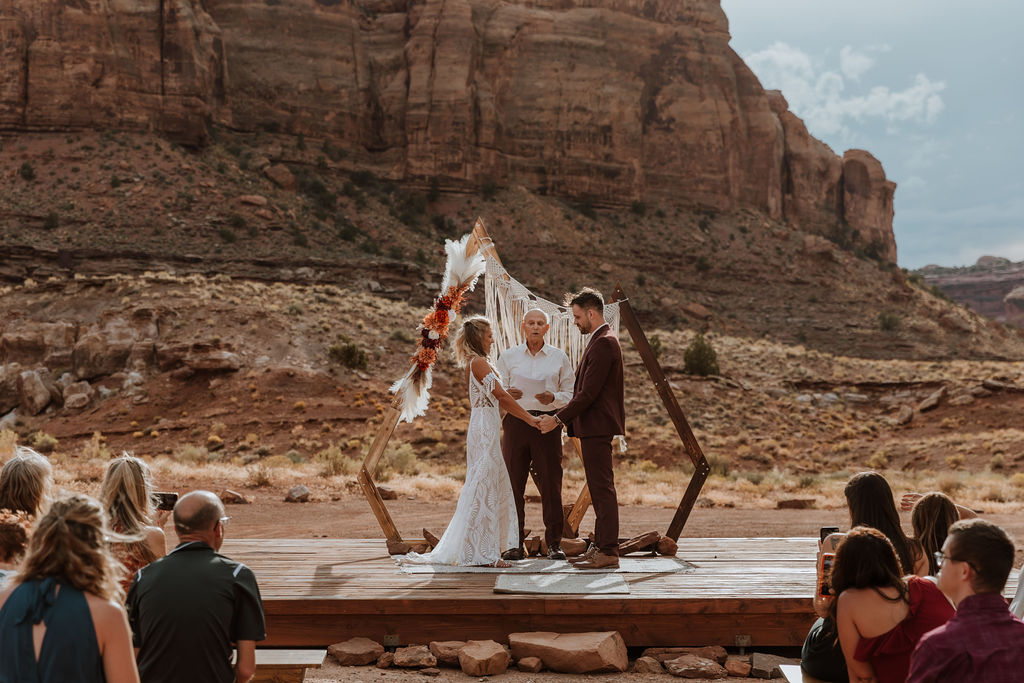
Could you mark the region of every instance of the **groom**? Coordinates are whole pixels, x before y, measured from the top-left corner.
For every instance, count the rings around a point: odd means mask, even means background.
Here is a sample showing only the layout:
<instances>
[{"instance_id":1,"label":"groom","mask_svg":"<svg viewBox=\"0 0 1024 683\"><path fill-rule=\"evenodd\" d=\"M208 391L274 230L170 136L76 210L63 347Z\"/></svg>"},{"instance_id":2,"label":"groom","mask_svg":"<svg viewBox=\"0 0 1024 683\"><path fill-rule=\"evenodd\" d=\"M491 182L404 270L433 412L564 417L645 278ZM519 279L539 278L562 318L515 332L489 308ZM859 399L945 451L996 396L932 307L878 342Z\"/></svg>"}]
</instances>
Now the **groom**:
<instances>
[{"instance_id":1,"label":"groom","mask_svg":"<svg viewBox=\"0 0 1024 683\"><path fill-rule=\"evenodd\" d=\"M572 400L554 415L541 417L539 425L543 433L564 425L569 435L580 439L585 472L595 514L595 544L575 567L580 569L611 568L618 567L618 510L613 471L611 441L613 436L624 433L624 391L622 354L618 341L603 317L604 300L600 293L590 288L585 288L578 293L567 298L577 327L582 334L592 334L577 371Z\"/></svg>"}]
</instances>

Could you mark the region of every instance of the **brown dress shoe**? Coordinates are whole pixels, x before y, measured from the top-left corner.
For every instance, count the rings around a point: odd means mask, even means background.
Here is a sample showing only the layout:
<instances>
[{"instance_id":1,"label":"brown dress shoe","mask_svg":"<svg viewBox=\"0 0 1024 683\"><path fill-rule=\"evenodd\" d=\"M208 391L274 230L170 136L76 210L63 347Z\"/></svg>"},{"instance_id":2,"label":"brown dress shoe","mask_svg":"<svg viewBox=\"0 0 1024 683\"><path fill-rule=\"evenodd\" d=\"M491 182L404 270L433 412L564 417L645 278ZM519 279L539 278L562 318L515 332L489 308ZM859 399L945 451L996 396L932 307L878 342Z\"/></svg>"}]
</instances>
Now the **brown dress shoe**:
<instances>
[{"instance_id":1,"label":"brown dress shoe","mask_svg":"<svg viewBox=\"0 0 1024 683\"><path fill-rule=\"evenodd\" d=\"M586 561L573 564L576 569L590 569L615 568L619 568L619 558L615 555L608 555L601 552L596 552L592 558Z\"/></svg>"},{"instance_id":2,"label":"brown dress shoe","mask_svg":"<svg viewBox=\"0 0 1024 683\"><path fill-rule=\"evenodd\" d=\"M596 545L590 545L584 553L575 557L569 557L567 562L574 564L581 562L588 561L598 552Z\"/></svg>"}]
</instances>

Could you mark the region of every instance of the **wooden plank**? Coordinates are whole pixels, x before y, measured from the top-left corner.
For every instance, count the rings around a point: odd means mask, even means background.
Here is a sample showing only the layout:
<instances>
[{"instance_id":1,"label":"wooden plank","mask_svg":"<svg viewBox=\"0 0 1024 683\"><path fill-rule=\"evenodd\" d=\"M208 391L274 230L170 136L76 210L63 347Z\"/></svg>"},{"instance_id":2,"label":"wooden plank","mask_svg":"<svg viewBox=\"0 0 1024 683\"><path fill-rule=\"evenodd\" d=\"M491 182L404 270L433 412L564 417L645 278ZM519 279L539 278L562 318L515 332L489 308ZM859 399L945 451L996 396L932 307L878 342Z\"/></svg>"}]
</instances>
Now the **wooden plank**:
<instances>
[{"instance_id":1,"label":"wooden plank","mask_svg":"<svg viewBox=\"0 0 1024 683\"><path fill-rule=\"evenodd\" d=\"M568 522L574 534L578 534L580 525L591 503L591 498L588 486L585 481L584 484L578 495L568 516ZM581 444L577 437L568 437L582 463L583 458Z\"/></svg>"},{"instance_id":2,"label":"wooden plank","mask_svg":"<svg viewBox=\"0 0 1024 683\"><path fill-rule=\"evenodd\" d=\"M257 667L263 666L268 667L288 667L321 668L327 654L325 649L266 649L261 647L256 650L256 663Z\"/></svg>"},{"instance_id":3,"label":"wooden plank","mask_svg":"<svg viewBox=\"0 0 1024 683\"><path fill-rule=\"evenodd\" d=\"M710 471L710 467L681 409L643 330L638 321L620 284L614 291L613 298L619 305L620 318L627 329L655 387L682 442L684 453L690 458L695 470L665 534L669 538L678 541L680 534Z\"/></svg>"}]
</instances>

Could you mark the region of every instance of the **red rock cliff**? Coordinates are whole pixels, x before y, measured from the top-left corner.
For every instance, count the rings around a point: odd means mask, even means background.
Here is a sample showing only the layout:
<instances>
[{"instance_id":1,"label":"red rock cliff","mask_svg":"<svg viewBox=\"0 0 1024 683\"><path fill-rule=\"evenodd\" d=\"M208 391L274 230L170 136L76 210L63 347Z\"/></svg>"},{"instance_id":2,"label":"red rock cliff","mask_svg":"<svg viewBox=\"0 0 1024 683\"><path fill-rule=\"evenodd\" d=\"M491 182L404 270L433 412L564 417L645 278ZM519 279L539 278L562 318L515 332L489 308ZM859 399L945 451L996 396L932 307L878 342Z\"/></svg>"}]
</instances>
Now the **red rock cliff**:
<instances>
[{"instance_id":1,"label":"red rock cliff","mask_svg":"<svg viewBox=\"0 0 1024 683\"><path fill-rule=\"evenodd\" d=\"M810 135L779 94L768 93L729 45L728 22L717 0L202 0L127 0L116 7L100 0L0 0L3 49L0 126L54 128L90 125L158 128L183 139L201 140L206 116L243 130L268 130L334 138L352 151L351 158L398 179L438 178L447 188L516 183L543 192L621 205L637 200L677 203L722 211L748 207L894 260L896 251L891 225L894 184L886 180L880 164L866 152L850 151L842 159Z\"/></svg>"}]
</instances>

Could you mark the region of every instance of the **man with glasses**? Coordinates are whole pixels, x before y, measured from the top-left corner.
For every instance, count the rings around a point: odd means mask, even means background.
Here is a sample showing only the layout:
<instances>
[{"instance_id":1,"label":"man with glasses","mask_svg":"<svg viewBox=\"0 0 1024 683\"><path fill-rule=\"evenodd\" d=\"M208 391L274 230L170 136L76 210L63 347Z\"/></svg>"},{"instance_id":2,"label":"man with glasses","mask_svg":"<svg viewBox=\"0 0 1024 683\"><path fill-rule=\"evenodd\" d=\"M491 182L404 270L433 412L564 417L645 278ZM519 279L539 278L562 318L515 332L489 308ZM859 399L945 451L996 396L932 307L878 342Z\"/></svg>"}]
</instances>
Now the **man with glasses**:
<instances>
[{"instance_id":1,"label":"man with glasses","mask_svg":"<svg viewBox=\"0 0 1024 683\"><path fill-rule=\"evenodd\" d=\"M142 683L179 683L183 682L246 683L255 674L255 642L266 638L262 604L255 576L248 567L219 554L228 520L221 502L211 491L193 491L182 497L173 509L174 526L180 542L170 553L140 570L134 578L127 597L127 606ZM232 650L237 647L237 664L232 667Z\"/></svg>"},{"instance_id":2,"label":"man with glasses","mask_svg":"<svg viewBox=\"0 0 1024 683\"><path fill-rule=\"evenodd\" d=\"M1020 681L1024 667L1024 623L1010 612L1002 593L1014 561L1014 544L1001 528L981 518L958 521L951 526L941 552L935 553L939 566L937 585L958 609L955 616L948 622L924 635L914 651L907 683L953 682L990 683L1008 683Z\"/></svg>"}]
</instances>

